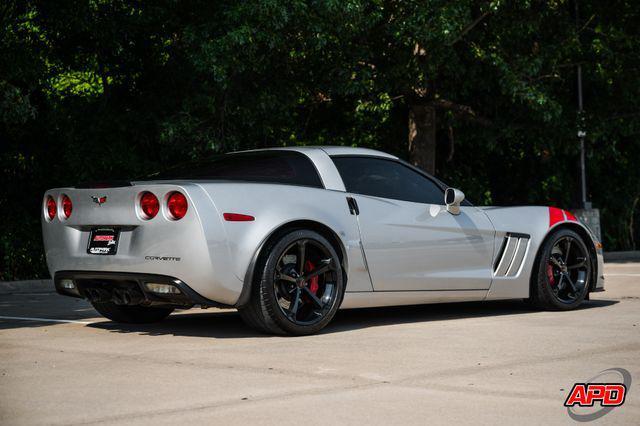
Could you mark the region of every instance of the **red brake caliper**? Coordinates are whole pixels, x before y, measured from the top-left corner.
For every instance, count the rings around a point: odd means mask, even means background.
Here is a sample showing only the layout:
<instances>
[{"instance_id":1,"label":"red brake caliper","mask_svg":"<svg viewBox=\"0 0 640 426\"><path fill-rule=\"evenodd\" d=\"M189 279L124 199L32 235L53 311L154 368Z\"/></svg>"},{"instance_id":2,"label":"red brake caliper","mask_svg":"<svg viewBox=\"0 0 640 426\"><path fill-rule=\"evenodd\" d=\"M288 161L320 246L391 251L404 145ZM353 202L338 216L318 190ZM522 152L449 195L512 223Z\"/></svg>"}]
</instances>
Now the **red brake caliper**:
<instances>
[{"instance_id":1,"label":"red brake caliper","mask_svg":"<svg viewBox=\"0 0 640 426\"><path fill-rule=\"evenodd\" d=\"M547 265L547 274L549 281L550 285L554 286L555 284L555 280L553 272L553 268L550 262Z\"/></svg>"},{"instance_id":2,"label":"red brake caliper","mask_svg":"<svg viewBox=\"0 0 640 426\"><path fill-rule=\"evenodd\" d=\"M319 288L318 280L319 282L319 276L316 275L309 280L309 290L316 295ZM305 264L305 271L308 272L312 271L315 267L315 264L313 263L309 260L307 260Z\"/></svg>"}]
</instances>

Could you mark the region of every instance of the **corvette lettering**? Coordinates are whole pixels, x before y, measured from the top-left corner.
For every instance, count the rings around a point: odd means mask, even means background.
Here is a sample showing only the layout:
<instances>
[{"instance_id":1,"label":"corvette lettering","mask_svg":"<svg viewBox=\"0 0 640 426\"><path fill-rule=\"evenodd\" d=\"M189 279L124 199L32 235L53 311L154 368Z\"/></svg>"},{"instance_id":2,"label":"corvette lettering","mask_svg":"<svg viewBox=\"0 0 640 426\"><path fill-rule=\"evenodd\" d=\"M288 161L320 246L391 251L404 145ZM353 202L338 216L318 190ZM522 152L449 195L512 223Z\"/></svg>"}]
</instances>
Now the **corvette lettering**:
<instances>
[{"instance_id":1,"label":"corvette lettering","mask_svg":"<svg viewBox=\"0 0 640 426\"><path fill-rule=\"evenodd\" d=\"M155 256L145 256L145 260L160 261L181 261L181 258L179 257Z\"/></svg>"}]
</instances>

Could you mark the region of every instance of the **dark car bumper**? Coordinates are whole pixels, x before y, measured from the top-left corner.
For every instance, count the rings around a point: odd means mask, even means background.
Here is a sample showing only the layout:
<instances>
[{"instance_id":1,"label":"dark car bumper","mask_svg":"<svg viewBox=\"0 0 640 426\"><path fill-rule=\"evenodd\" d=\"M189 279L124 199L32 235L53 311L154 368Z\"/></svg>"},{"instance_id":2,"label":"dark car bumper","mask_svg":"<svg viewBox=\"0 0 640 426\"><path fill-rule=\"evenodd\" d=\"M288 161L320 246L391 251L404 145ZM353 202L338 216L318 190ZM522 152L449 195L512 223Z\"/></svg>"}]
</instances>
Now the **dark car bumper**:
<instances>
[{"instance_id":1,"label":"dark car bumper","mask_svg":"<svg viewBox=\"0 0 640 426\"><path fill-rule=\"evenodd\" d=\"M118 304L127 305L160 306L160 305L187 308L197 305L204 307L228 307L228 306L205 298L193 290L184 282L176 278L163 275L136 273L102 272L85 271L60 271L55 273L54 282L56 291L62 295L87 299L91 301L113 301ZM146 286L150 284L161 284L177 289L170 293L160 293L152 291Z\"/></svg>"}]
</instances>

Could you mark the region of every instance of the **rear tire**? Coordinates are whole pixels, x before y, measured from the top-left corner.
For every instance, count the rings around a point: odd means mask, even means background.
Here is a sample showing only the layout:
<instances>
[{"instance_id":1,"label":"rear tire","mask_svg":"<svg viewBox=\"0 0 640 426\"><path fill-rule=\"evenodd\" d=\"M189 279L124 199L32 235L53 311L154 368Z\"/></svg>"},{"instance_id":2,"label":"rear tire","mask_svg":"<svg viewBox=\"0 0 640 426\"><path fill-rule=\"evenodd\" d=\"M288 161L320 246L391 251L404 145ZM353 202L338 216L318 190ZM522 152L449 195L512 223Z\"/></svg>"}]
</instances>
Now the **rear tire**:
<instances>
[{"instance_id":1,"label":"rear tire","mask_svg":"<svg viewBox=\"0 0 640 426\"><path fill-rule=\"evenodd\" d=\"M572 230L561 228L550 235L541 247L532 278L530 302L537 307L548 310L571 310L579 306L587 297L591 283L592 275L592 260L586 245L581 236Z\"/></svg>"},{"instance_id":2,"label":"rear tire","mask_svg":"<svg viewBox=\"0 0 640 426\"><path fill-rule=\"evenodd\" d=\"M275 334L306 335L315 333L323 328L332 320L342 301L345 280L341 262L333 246L321 234L308 230L295 230L287 233L266 245L255 267L251 296L247 305L238 309L245 323L258 331Z\"/></svg>"},{"instance_id":3,"label":"rear tire","mask_svg":"<svg viewBox=\"0 0 640 426\"><path fill-rule=\"evenodd\" d=\"M95 302L91 304L101 315L112 321L120 323L142 324L159 322L163 320L171 314L173 310L172 308L163 308L151 307L135 306L117 305L112 302Z\"/></svg>"}]
</instances>

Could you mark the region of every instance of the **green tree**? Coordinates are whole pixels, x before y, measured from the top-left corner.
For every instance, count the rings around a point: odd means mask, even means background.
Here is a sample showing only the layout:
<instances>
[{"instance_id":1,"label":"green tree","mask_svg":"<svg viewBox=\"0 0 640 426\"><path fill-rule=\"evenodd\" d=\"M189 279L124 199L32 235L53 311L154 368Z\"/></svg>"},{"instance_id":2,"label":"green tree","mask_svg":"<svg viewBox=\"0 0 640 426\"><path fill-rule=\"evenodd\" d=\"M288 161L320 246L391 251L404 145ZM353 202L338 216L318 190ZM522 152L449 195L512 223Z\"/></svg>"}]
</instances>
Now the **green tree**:
<instances>
[{"instance_id":1,"label":"green tree","mask_svg":"<svg viewBox=\"0 0 640 426\"><path fill-rule=\"evenodd\" d=\"M575 68L582 63L585 92L585 114L580 118L587 133L589 195L601 212L606 249L632 249L640 238L638 206L640 195L638 129L640 123L639 38L640 5L633 1L580 0L581 18L576 26L573 1L446 1L270 0L224 1L9 0L0 5L0 161L3 169L0 205L3 216L0 232L0 274L4 279L45 274L38 223L44 189L96 179L125 179L208 153L268 146L319 144L367 146L392 152L460 187L477 204L551 204L567 207L577 206L579 191Z\"/></svg>"}]
</instances>

